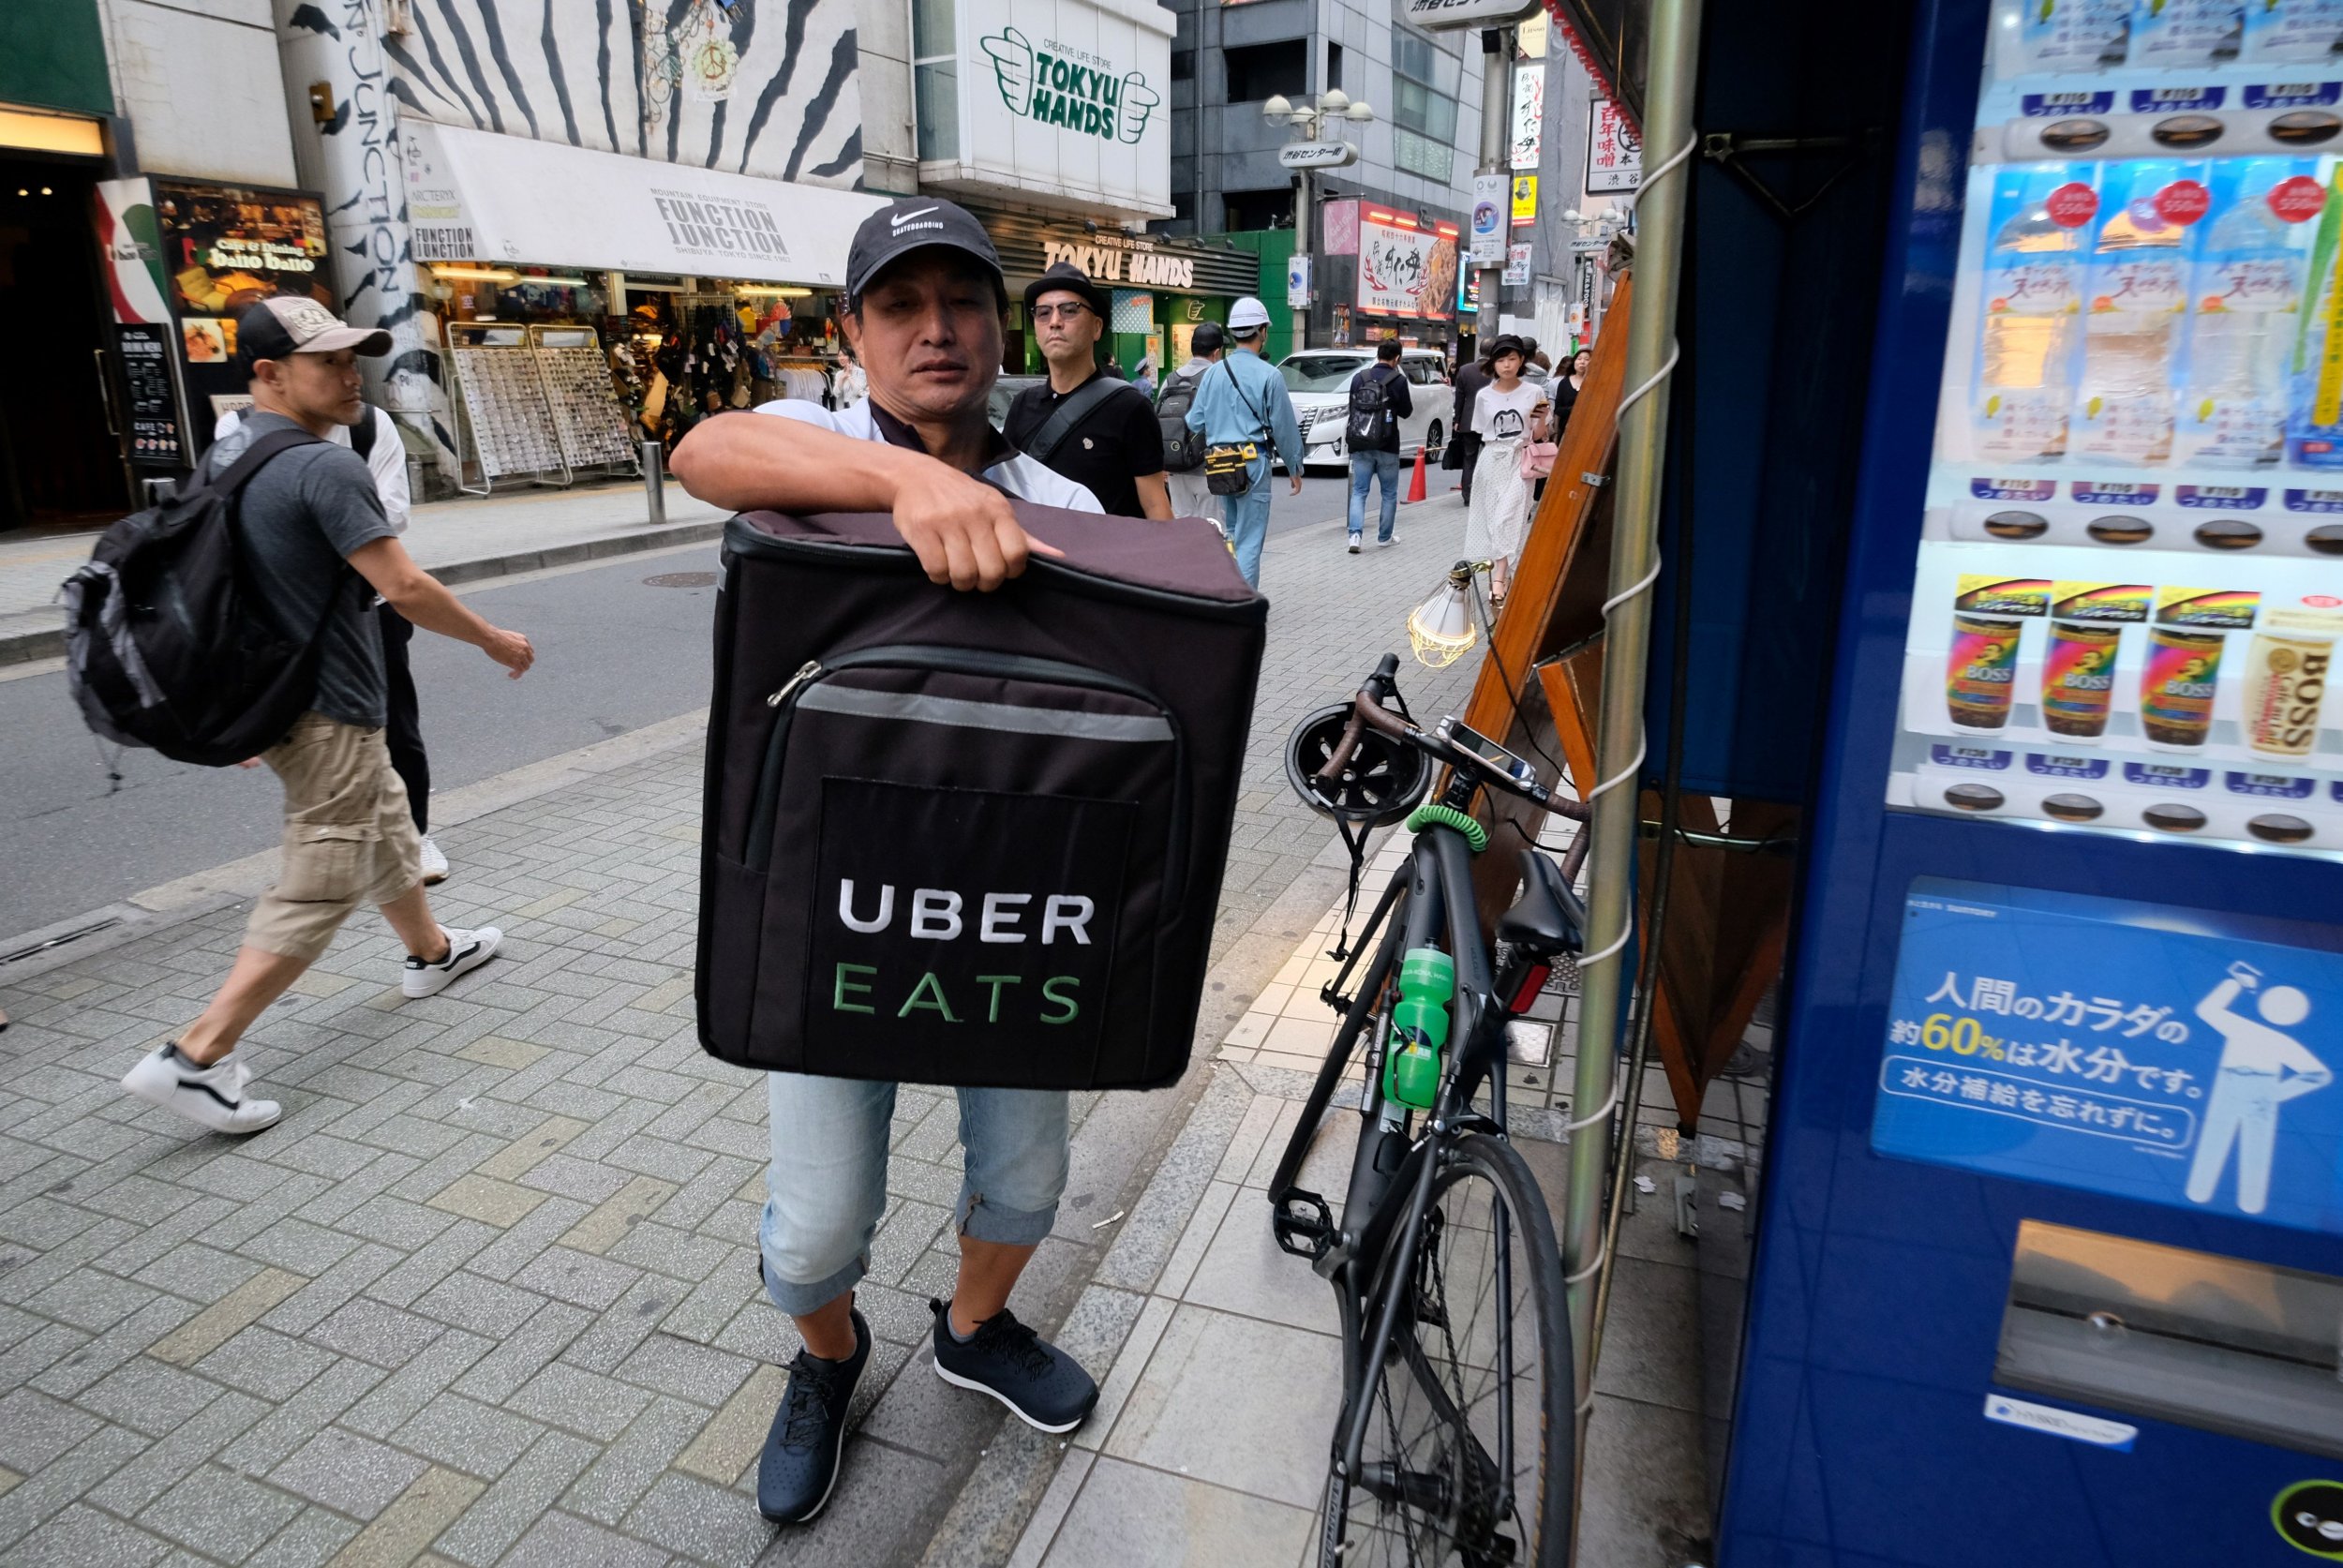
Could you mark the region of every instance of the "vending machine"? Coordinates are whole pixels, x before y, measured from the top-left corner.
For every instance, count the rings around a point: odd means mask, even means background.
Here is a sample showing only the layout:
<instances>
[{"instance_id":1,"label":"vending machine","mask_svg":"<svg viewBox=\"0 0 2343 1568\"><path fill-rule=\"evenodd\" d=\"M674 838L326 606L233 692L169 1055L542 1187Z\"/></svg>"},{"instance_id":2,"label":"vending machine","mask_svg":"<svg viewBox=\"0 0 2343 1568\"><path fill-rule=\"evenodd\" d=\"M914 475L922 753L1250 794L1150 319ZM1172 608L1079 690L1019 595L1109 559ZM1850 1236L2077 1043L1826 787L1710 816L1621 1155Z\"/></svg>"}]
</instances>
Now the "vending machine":
<instances>
[{"instance_id":1,"label":"vending machine","mask_svg":"<svg viewBox=\"0 0 2343 1568\"><path fill-rule=\"evenodd\" d=\"M1918 10L1822 781L1815 795L1718 1544L1721 1568L2270 1568L2343 1558L2343 697L2328 690L2343 626L2343 0L1935 0Z\"/></svg>"}]
</instances>

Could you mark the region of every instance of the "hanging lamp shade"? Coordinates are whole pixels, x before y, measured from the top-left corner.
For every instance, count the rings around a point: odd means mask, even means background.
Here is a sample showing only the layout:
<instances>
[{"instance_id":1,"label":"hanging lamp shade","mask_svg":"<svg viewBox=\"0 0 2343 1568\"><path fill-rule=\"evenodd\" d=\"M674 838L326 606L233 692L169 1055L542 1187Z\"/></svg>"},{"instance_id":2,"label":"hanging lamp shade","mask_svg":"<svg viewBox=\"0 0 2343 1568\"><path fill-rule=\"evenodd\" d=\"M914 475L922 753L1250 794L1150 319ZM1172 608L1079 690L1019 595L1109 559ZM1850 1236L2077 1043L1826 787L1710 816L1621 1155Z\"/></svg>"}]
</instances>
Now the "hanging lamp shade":
<instances>
[{"instance_id":1,"label":"hanging lamp shade","mask_svg":"<svg viewBox=\"0 0 2343 1568\"><path fill-rule=\"evenodd\" d=\"M1414 658L1428 668L1445 668L1475 646L1479 632L1474 622L1472 583L1479 563L1460 560L1433 591L1409 613L1407 627Z\"/></svg>"}]
</instances>

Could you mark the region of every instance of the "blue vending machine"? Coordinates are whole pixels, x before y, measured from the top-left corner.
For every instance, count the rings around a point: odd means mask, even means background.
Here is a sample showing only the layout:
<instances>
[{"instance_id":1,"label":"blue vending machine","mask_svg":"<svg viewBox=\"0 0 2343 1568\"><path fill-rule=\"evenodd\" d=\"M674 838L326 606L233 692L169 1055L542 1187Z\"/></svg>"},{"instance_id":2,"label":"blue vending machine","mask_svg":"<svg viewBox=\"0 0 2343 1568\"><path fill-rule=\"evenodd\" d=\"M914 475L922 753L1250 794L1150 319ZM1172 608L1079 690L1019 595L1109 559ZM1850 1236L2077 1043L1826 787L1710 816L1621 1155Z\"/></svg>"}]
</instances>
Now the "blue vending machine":
<instances>
[{"instance_id":1,"label":"blue vending machine","mask_svg":"<svg viewBox=\"0 0 2343 1568\"><path fill-rule=\"evenodd\" d=\"M1718 1545L1723 1568L2285 1568L2343 1558L2343 704L2328 688L2343 610L2343 7L2320 0L1939 0L1918 12L1822 783L1816 793Z\"/></svg>"}]
</instances>

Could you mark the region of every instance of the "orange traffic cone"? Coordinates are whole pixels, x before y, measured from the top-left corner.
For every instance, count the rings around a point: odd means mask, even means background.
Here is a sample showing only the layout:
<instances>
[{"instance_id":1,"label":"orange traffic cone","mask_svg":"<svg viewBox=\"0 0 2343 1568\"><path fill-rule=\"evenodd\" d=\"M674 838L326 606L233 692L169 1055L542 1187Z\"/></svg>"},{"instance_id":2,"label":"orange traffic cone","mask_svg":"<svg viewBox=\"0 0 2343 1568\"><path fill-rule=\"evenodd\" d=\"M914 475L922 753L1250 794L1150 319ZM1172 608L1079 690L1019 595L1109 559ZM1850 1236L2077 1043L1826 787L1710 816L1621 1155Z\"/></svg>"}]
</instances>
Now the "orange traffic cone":
<instances>
[{"instance_id":1,"label":"orange traffic cone","mask_svg":"<svg viewBox=\"0 0 2343 1568\"><path fill-rule=\"evenodd\" d=\"M1408 503L1420 502L1426 500L1426 471L1425 450L1420 446L1414 463L1409 491L1405 499Z\"/></svg>"}]
</instances>

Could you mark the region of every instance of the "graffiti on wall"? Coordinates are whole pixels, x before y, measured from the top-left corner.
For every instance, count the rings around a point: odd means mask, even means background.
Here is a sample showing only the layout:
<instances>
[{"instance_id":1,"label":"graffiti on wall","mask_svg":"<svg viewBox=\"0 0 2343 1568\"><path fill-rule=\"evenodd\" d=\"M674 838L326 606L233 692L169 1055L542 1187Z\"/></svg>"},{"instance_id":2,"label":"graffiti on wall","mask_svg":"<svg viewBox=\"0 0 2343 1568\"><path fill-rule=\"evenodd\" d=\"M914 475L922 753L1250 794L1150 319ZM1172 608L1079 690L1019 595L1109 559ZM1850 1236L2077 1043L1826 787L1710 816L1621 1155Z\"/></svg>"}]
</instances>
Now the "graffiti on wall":
<instances>
[{"instance_id":1,"label":"graffiti on wall","mask_svg":"<svg viewBox=\"0 0 2343 1568\"><path fill-rule=\"evenodd\" d=\"M856 87L855 0L416 0L407 10L408 31L386 41L395 92L409 110L433 121L667 161L843 187L855 186L862 172L859 97Z\"/></svg>"},{"instance_id":2,"label":"graffiti on wall","mask_svg":"<svg viewBox=\"0 0 2343 1568\"><path fill-rule=\"evenodd\" d=\"M444 472L455 472L453 428L437 325L417 288L411 251L398 127L399 99L379 30L380 0L304 0L288 10L282 35L288 77L298 82L323 82L331 91L332 115L317 127L338 313L352 323L389 331L395 343L390 354L366 364L370 397L427 441Z\"/></svg>"}]
</instances>

